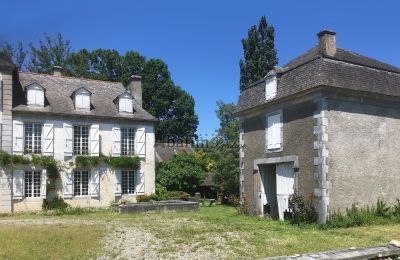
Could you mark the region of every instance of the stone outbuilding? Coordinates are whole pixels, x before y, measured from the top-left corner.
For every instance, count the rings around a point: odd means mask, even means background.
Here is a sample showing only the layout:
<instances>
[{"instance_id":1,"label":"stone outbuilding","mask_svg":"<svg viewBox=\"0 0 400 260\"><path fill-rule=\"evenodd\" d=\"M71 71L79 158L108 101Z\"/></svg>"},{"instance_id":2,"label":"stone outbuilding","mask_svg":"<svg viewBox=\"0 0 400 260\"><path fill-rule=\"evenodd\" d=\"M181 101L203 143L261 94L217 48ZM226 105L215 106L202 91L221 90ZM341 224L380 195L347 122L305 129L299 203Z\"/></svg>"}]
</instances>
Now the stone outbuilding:
<instances>
[{"instance_id":1,"label":"stone outbuilding","mask_svg":"<svg viewBox=\"0 0 400 260\"><path fill-rule=\"evenodd\" d=\"M375 204L379 198L389 203L396 203L396 197L400 197L400 176L398 169L400 162L400 77L400 68L336 47L336 32L324 30L318 33L318 45L282 67L277 67L272 70L262 79L247 87L241 91L236 114L240 119L240 141L242 145L240 152L240 184L241 202L246 204L252 214L261 216L268 214L275 218L283 219L288 206L289 195L296 193L306 196L311 192L317 197L316 204L320 221L324 221L330 212L346 209L357 203L360 207Z\"/></svg>"}]
</instances>

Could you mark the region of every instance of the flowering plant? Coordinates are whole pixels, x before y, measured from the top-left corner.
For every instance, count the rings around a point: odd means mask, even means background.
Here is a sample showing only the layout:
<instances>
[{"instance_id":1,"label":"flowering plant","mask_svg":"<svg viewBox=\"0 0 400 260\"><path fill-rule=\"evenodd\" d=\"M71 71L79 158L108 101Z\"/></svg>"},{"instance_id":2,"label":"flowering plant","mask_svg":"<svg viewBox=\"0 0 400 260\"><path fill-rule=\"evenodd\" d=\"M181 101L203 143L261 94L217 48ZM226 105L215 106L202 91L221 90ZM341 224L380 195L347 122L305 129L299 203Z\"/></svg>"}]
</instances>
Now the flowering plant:
<instances>
[{"instance_id":1,"label":"flowering plant","mask_svg":"<svg viewBox=\"0 0 400 260\"><path fill-rule=\"evenodd\" d=\"M307 198L305 198L301 195L297 194L292 194L289 198L289 214L291 222L296 224L307 223L313 223L317 222L318 218L318 214L314 205L315 197L313 193L309 192L307 195Z\"/></svg>"}]
</instances>

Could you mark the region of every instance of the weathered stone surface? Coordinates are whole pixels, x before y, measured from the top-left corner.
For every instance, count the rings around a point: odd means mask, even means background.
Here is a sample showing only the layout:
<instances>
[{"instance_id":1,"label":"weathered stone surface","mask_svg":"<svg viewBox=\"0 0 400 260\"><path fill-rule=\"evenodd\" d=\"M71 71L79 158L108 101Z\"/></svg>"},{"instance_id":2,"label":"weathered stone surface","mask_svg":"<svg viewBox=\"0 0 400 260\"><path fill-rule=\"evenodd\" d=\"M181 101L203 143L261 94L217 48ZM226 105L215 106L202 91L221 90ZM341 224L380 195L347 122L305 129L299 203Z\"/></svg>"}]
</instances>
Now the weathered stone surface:
<instances>
[{"instance_id":1,"label":"weathered stone surface","mask_svg":"<svg viewBox=\"0 0 400 260\"><path fill-rule=\"evenodd\" d=\"M199 203L197 202L185 201L173 200L171 201L149 202L145 202L137 203L126 205L121 205L117 208L120 213L138 213L151 211L164 212L190 211L197 211L199 208Z\"/></svg>"}]
</instances>

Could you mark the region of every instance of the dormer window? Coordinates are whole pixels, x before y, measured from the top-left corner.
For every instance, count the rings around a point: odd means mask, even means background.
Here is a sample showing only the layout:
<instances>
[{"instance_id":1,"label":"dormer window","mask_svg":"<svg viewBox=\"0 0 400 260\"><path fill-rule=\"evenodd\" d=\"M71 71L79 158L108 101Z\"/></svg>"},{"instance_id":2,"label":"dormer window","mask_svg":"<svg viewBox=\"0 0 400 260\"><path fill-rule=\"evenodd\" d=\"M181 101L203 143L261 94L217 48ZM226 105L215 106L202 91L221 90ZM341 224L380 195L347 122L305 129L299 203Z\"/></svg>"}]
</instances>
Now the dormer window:
<instances>
[{"instance_id":1,"label":"dormer window","mask_svg":"<svg viewBox=\"0 0 400 260\"><path fill-rule=\"evenodd\" d=\"M27 105L32 106L38 106L43 107L44 105L44 88L41 86L37 84L33 84L26 87L27 95Z\"/></svg>"},{"instance_id":2,"label":"dormer window","mask_svg":"<svg viewBox=\"0 0 400 260\"><path fill-rule=\"evenodd\" d=\"M277 78L275 77L271 77L266 80L265 92L266 94L266 100L270 100L276 97L277 89Z\"/></svg>"},{"instance_id":3,"label":"dormer window","mask_svg":"<svg viewBox=\"0 0 400 260\"><path fill-rule=\"evenodd\" d=\"M75 109L79 110L90 111L90 100L91 92L87 90L84 88L80 88L74 92L74 97Z\"/></svg>"},{"instance_id":4,"label":"dormer window","mask_svg":"<svg viewBox=\"0 0 400 260\"><path fill-rule=\"evenodd\" d=\"M133 98L127 91L119 96L118 105L119 103L119 112L122 113L133 113Z\"/></svg>"}]
</instances>

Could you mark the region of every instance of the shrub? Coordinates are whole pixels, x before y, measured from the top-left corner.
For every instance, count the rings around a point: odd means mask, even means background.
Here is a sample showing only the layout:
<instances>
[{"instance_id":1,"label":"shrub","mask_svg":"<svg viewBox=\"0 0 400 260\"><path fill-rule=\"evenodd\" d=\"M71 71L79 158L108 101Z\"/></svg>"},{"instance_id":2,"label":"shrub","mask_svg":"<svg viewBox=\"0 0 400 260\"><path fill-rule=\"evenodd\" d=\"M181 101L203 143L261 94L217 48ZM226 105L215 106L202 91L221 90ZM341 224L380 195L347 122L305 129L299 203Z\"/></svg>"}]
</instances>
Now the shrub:
<instances>
[{"instance_id":1,"label":"shrub","mask_svg":"<svg viewBox=\"0 0 400 260\"><path fill-rule=\"evenodd\" d=\"M306 200L303 196L296 194L292 194L289 198L289 218L291 222L295 224L312 223L316 223L318 220L318 214L315 207L314 203L315 197L311 192L309 192Z\"/></svg>"},{"instance_id":2,"label":"shrub","mask_svg":"<svg viewBox=\"0 0 400 260\"><path fill-rule=\"evenodd\" d=\"M351 208L346 210L346 215L339 212L335 212L331 213L325 224L322 224L321 227L326 228L346 228L350 227L359 226L369 225L373 223L376 218L376 212L374 208L368 208L370 207L363 208L359 208L357 205L353 204Z\"/></svg>"},{"instance_id":3,"label":"shrub","mask_svg":"<svg viewBox=\"0 0 400 260\"><path fill-rule=\"evenodd\" d=\"M397 205L396 203L393 207L393 215L396 216L400 217L400 199L397 198L396 201L397 199Z\"/></svg>"},{"instance_id":4,"label":"shrub","mask_svg":"<svg viewBox=\"0 0 400 260\"><path fill-rule=\"evenodd\" d=\"M222 204L225 204L230 205L236 207L238 207L240 203L240 199L238 195L234 194L226 194L222 196Z\"/></svg>"},{"instance_id":5,"label":"shrub","mask_svg":"<svg viewBox=\"0 0 400 260\"><path fill-rule=\"evenodd\" d=\"M138 195L136 199L138 203L139 202L147 202L151 200L151 199L150 195L145 195L146 194L142 195Z\"/></svg>"},{"instance_id":6,"label":"shrub","mask_svg":"<svg viewBox=\"0 0 400 260\"><path fill-rule=\"evenodd\" d=\"M160 184L157 183L156 186L156 190L157 200L168 200L169 198L169 193L165 187Z\"/></svg>"},{"instance_id":7,"label":"shrub","mask_svg":"<svg viewBox=\"0 0 400 260\"><path fill-rule=\"evenodd\" d=\"M48 201L44 200L42 205L42 209L45 210L65 210L70 207L64 200L64 199L60 197L57 197L52 200L53 201Z\"/></svg>"},{"instance_id":8,"label":"shrub","mask_svg":"<svg viewBox=\"0 0 400 260\"><path fill-rule=\"evenodd\" d=\"M391 213L391 209L383 200L379 199L378 199L376 207L376 215L382 217L389 217Z\"/></svg>"}]
</instances>

